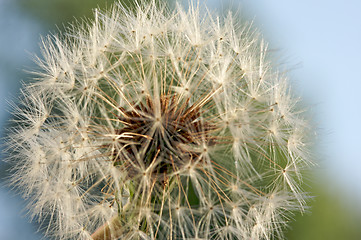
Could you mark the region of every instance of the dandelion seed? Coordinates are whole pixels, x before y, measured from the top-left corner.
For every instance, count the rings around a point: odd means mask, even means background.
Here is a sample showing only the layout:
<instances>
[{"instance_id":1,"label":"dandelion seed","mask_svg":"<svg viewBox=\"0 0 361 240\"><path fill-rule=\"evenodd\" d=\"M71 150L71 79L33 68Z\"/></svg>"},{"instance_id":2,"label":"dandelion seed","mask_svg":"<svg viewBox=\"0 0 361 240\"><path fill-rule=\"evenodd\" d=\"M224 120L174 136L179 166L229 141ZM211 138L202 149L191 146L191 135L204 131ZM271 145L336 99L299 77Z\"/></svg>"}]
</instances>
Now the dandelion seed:
<instances>
[{"instance_id":1,"label":"dandelion seed","mask_svg":"<svg viewBox=\"0 0 361 240\"><path fill-rule=\"evenodd\" d=\"M28 207L31 216L44 224L46 234L57 239L260 239L281 238L288 211L303 210L305 195L300 187L302 170L310 164L307 152L307 124L297 106L297 100L291 96L285 77L274 69L268 60L267 45L249 24L239 24L230 13L223 19L209 15L202 16L195 5L186 10L179 6L173 12L160 4L140 2L135 12L131 12L118 3L108 12L95 11L95 22L81 27L72 26L64 35L43 38L42 57L36 58L41 70L34 82L24 86L21 105L15 108L15 115L19 124L10 131L8 147L14 166L11 182L20 189L29 203Z\"/></svg>"}]
</instances>

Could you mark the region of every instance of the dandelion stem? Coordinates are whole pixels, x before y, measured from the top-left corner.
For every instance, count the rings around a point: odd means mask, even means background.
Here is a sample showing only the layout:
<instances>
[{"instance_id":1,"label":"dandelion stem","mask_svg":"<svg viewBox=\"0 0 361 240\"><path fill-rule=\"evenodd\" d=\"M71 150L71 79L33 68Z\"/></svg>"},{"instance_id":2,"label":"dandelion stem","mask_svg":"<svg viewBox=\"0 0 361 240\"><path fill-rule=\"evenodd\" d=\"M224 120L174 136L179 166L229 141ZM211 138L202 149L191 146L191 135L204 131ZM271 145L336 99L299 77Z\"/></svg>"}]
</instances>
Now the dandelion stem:
<instances>
[{"instance_id":1,"label":"dandelion stem","mask_svg":"<svg viewBox=\"0 0 361 240\"><path fill-rule=\"evenodd\" d=\"M109 240L117 238L117 234L118 234L121 232L120 227L121 229L121 224L119 218L119 216L116 216L111 219L111 220L100 227L94 232L91 236L93 240Z\"/></svg>"}]
</instances>

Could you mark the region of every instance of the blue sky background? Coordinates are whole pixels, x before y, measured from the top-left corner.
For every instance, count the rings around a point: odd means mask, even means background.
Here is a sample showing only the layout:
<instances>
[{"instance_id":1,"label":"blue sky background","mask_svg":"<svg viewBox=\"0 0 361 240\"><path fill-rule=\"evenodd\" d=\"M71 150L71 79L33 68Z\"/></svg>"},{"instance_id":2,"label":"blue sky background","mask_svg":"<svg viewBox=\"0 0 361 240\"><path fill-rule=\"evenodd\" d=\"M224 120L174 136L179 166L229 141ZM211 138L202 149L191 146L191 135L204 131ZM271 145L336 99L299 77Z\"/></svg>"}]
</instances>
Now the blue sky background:
<instances>
[{"instance_id":1,"label":"blue sky background","mask_svg":"<svg viewBox=\"0 0 361 240\"><path fill-rule=\"evenodd\" d=\"M260 29L266 39L270 44L270 49L275 49L280 63L290 69L289 75L295 91L304 98L306 106L310 108L319 135L316 143L318 167L317 175L321 176L316 180L323 182L326 189L337 196L343 198L355 208L361 209L361 1L357 0L312 0L294 1L278 0L233 0L233 4L237 7L241 4L240 11L249 18L254 20L255 26ZM29 53L38 52L39 34L44 34L38 23L22 13L14 5L14 0L0 0L0 123L2 127L8 116L6 99L12 99L18 89L22 71L32 65ZM8 240L31 239L39 239L39 235L26 235L30 232L35 232L35 228L20 216L25 215L22 211L24 204L2 187L0 180L0 239ZM205 1L210 8L222 9L221 1L210 0Z\"/></svg>"}]
</instances>

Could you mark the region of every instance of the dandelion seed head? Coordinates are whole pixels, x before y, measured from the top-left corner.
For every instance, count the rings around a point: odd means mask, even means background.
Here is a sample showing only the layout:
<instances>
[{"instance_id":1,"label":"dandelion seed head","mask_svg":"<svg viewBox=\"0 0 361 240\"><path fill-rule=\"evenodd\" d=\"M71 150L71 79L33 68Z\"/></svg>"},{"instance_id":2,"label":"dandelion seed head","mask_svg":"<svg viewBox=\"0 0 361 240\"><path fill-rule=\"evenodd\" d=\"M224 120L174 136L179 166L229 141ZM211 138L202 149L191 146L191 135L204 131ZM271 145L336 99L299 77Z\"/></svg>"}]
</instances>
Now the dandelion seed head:
<instances>
[{"instance_id":1,"label":"dandelion seed head","mask_svg":"<svg viewBox=\"0 0 361 240\"><path fill-rule=\"evenodd\" d=\"M65 33L42 38L42 56L35 58L40 68L33 82L24 86L20 105L14 108L14 115L18 125L10 131L8 144L9 158L14 164L11 181L29 201L30 216L42 222L46 234L56 239L121 239L259 239L281 238L289 212L305 208L305 196L301 187L303 169L311 164L307 148L308 125L288 87L287 78L271 64L267 45L258 32L248 23L241 23L230 13L223 18L200 12L200 6L192 4L187 11L179 5L174 11L153 2L140 2L135 11L128 10L119 3L106 12L95 10L95 20L80 26L72 25Z\"/></svg>"}]
</instances>

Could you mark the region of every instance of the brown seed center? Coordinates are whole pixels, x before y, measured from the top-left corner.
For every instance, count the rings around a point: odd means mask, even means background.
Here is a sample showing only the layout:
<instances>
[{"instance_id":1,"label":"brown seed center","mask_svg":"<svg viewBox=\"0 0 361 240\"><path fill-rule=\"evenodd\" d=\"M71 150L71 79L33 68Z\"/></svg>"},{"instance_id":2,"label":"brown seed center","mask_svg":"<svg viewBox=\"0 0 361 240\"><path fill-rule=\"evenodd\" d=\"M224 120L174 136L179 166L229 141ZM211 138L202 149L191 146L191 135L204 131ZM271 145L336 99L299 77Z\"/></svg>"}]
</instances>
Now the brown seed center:
<instances>
[{"instance_id":1,"label":"brown seed center","mask_svg":"<svg viewBox=\"0 0 361 240\"><path fill-rule=\"evenodd\" d=\"M213 129L212 124L203 122L201 109L192 105L187 101L180 102L176 96L171 97L163 96L157 101L148 98L143 102L138 104L131 110L120 109L122 112L122 116L118 118L125 126L117 131L118 136L128 136L127 139L120 137L119 145L114 153L114 164L126 167L128 172L131 177L148 170L150 167L152 174L156 175L165 174L172 170L176 170L189 161L194 161L200 157L200 147L204 142L211 139L209 132Z\"/></svg>"}]
</instances>

